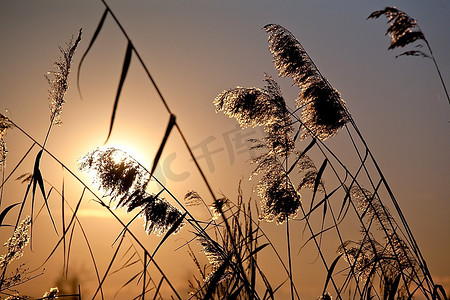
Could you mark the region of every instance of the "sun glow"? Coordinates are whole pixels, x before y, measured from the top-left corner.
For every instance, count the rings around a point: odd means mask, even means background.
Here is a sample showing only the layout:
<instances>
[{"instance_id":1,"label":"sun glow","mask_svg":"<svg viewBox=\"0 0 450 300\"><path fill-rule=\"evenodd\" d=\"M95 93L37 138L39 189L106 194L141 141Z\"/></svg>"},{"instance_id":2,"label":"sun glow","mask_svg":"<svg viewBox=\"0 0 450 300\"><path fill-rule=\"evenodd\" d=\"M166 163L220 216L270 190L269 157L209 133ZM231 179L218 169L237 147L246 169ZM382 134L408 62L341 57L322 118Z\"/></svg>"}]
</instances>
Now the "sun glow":
<instances>
[{"instance_id":1,"label":"sun glow","mask_svg":"<svg viewBox=\"0 0 450 300\"><path fill-rule=\"evenodd\" d=\"M138 164L147 169L146 162L149 161L145 157L142 151L138 150L138 148L133 145L129 143L114 141L110 141L105 145L98 147L90 147L90 151L100 151L97 153L101 153L106 150L110 149L114 149L119 151L113 151L110 157L115 165L119 165L123 162L134 160ZM91 183L91 186L97 189L101 189L99 185L98 172L95 168L84 168L83 172ZM79 159L79 163L80 165L85 157ZM85 153L86 156L89 153Z\"/></svg>"},{"instance_id":2,"label":"sun glow","mask_svg":"<svg viewBox=\"0 0 450 300\"><path fill-rule=\"evenodd\" d=\"M104 147L104 148L108 148L112 147L122 151L120 151L114 152L114 156L113 158L116 163L118 163L124 160L127 156L127 155L132 157L136 161L144 166L148 159L148 158L144 157L146 156L141 152L142 151L133 145L122 142L110 142L112 143L107 143Z\"/></svg>"}]
</instances>

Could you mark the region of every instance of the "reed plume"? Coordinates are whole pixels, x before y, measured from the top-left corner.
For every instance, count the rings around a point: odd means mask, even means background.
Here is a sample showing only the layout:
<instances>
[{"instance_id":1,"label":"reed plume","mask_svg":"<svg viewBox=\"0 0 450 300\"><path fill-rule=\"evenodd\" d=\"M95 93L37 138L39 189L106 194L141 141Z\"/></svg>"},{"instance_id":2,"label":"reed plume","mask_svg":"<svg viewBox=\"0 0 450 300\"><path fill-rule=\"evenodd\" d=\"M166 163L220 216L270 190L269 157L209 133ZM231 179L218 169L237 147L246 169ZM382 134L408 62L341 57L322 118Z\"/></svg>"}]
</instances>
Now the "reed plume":
<instances>
[{"instance_id":1,"label":"reed plume","mask_svg":"<svg viewBox=\"0 0 450 300\"><path fill-rule=\"evenodd\" d=\"M390 222L394 220L386 207L384 207L380 200L377 196L366 189L361 187L355 186L350 189L349 194L352 200L356 205L357 209L361 212L361 218L367 215L369 219L366 223L376 222L381 230L391 231Z\"/></svg>"},{"instance_id":2,"label":"reed plume","mask_svg":"<svg viewBox=\"0 0 450 300\"><path fill-rule=\"evenodd\" d=\"M417 41L427 41L423 33L418 26L417 21L404 12L399 10L395 7L385 7L385 9L372 12L368 18L375 19L384 15L390 24L385 34L391 37L390 45L388 49L391 50L397 48L402 48ZM413 56L418 56L429 57L429 55L420 50L414 50L412 51L406 51L396 57L406 55ZM422 45L418 45L418 47L422 47Z\"/></svg>"},{"instance_id":3,"label":"reed plume","mask_svg":"<svg viewBox=\"0 0 450 300\"><path fill-rule=\"evenodd\" d=\"M357 242L349 241L344 242L339 246L338 250L345 258L352 267L358 278L364 285L378 276L380 283L380 289L383 294L383 299L393 299L394 295L397 294L397 299L410 299L409 287L411 282L420 280L419 275L421 272L419 265L408 245L399 235L397 231L393 226L395 222L388 210L376 195L361 187L355 186L349 190L349 197L360 213L360 220L365 222L362 230L363 238ZM384 233L384 242L379 242L369 230L372 224L376 224L378 229Z\"/></svg>"},{"instance_id":4,"label":"reed plume","mask_svg":"<svg viewBox=\"0 0 450 300\"><path fill-rule=\"evenodd\" d=\"M29 280L30 278L29 274L27 274L28 269L22 264L17 267L9 274L7 274L7 266L13 261L22 257L24 252L25 247L29 244L30 238L28 230L32 222L31 218L29 216L24 219L21 222L15 229L13 235L3 244L7 249L7 253L0 256L0 292L4 295L6 290L8 293L13 292L15 287ZM30 299L28 296L19 295L16 291L17 294L5 299Z\"/></svg>"},{"instance_id":5,"label":"reed plume","mask_svg":"<svg viewBox=\"0 0 450 300\"><path fill-rule=\"evenodd\" d=\"M23 256L24 248L28 245L30 238L28 234L28 228L31 224L31 218L28 216L23 220L15 230L12 237L8 239L9 240L3 244L9 251L5 254L0 256L0 269L5 269L9 263Z\"/></svg>"},{"instance_id":6,"label":"reed plume","mask_svg":"<svg viewBox=\"0 0 450 300\"><path fill-rule=\"evenodd\" d=\"M366 233L363 239L357 242L351 241L346 241L338 248L338 252L342 253L358 277L358 280L364 285L373 280L375 276L379 276L380 280L380 289L384 295L382 299L388 299L388 295L393 295L397 294L397 299L410 299L408 292L409 286L413 280L418 267L408 246L397 235L391 234L385 237L385 243L379 243L372 234Z\"/></svg>"},{"instance_id":7,"label":"reed plume","mask_svg":"<svg viewBox=\"0 0 450 300\"><path fill-rule=\"evenodd\" d=\"M60 118L65 100L65 95L68 88L68 77L70 73L72 59L76 49L81 39L82 32L80 28L78 36L74 42L72 38L67 44L67 48L58 47L62 55L54 64L54 67L51 71L47 72L46 78L50 86L49 95L50 119L52 124L57 125L61 125L62 123Z\"/></svg>"},{"instance_id":8,"label":"reed plume","mask_svg":"<svg viewBox=\"0 0 450 300\"><path fill-rule=\"evenodd\" d=\"M269 75L265 73L265 80L266 84L264 88L272 98L276 108L273 113L273 121L264 125L265 136L263 140L270 150L270 152L282 157L287 157L295 147L292 135L293 131L291 115L288 111L286 103L282 95L280 87L274 79Z\"/></svg>"},{"instance_id":9,"label":"reed plume","mask_svg":"<svg viewBox=\"0 0 450 300\"><path fill-rule=\"evenodd\" d=\"M121 207L132 200L133 196L145 191L150 179L149 174L133 159L127 153L115 148L112 147L104 149L98 148L86 154L80 161L79 169L83 171L89 171L93 172L93 183L98 184L101 190L105 191L105 196L109 197L113 200L118 200L117 207Z\"/></svg>"},{"instance_id":10,"label":"reed plume","mask_svg":"<svg viewBox=\"0 0 450 300\"><path fill-rule=\"evenodd\" d=\"M24 267L25 264L21 264L13 271L8 275L3 274L4 276L1 282L0 292L4 294L6 293L2 291L8 291L8 294L15 292L15 295L5 298L5 300L9 299L10 300L21 300L32 299L25 295L20 295L17 291L14 291L14 288L21 284L30 280L30 276L28 272L29 269ZM7 271L4 268L3 272Z\"/></svg>"},{"instance_id":11,"label":"reed plume","mask_svg":"<svg viewBox=\"0 0 450 300\"><path fill-rule=\"evenodd\" d=\"M287 157L293 150L295 146L292 136L292 121L279 86L271 76L265 74L266 85L263 89L255 88L243 88L239 87L223 92L217 96L214 102L217 111L222 111L230 117L234 117L243 128L247 127L264 126L265 136L261 141L253 140L255 144L253 149L262 149L264 153L252 159L257 166L252 176L260 173L264 175L257 186L259 196L261 197L262 217L269 222L275 221L279 224L283 223L286 219L295 217L300 204L300 196L287 180L286 173L280 163L279 158Z\"/></svg>"},{"instance_id":12,"label":"reed plume","mask_svg":"<svg viewBox=\"0 0 450 300\"><path fill-rule=\"evenodd\" d=\"M390 24L385 34L391 36L391 41L388 50L405 47L416 42L424 42L430 54L428 54L420 50L412 50L406 51L396 56L397 59L400 56L419 56L429 58L431 58L434 64L436 69L448 101L450 105L450 97L438 65L430 45L424 34L420 28L416 20L412 18L403 11L399 10L395 7L385 7L384 9L375 11L370 14L367 19L376 19L384 15ZM422 48L423 44L418 43L415 48Z\"/></svg>"},{"instance_id":13,"label":"reed plume","mask_svg":"<svg viewBox=\"0 0 450 300\"><path fill-rule=\"evenodd\" d=\"M145 218L144 228L148 234L153 233L160 235L168 231L183 215L181 211L173 206L165 199L158 194L150 194L145 191L150 180L150 176L149 172L127 153L118 149L112 147L104 149L97 148L85 155L80 161L79 166L80 170L93 172L93 183L97 184L102 191L113 201L117 200L116 208L126 207L128 213L137 208L140 208L140 216ZM182 221L174 231L174 233L178 232L184 224Z\"/></svg>"},{"instance_id":14,"label":"reed plume","mask_svg":"<svg viewBox=\"0 0 450 300\"><path fill-rule=\"evenodd\" d=\"M224 197L223 197L215 200L213 204L209 207L212 214L212 219L214 220L218 219L221 215L221 212L223 212L225 208L229 207L230 203L230 201L228 198Z\"/></svg>"},{"instance_id":15,"label":"reed plume","mask_svg":"<svg viewBox=\"0 0 450 300\"><path fill-rule=\"evenodd\" d=\"M261 199L261 215L266 221L270 222L274 221L278 224L282 224L288 218L292 219L296 217L299 208L301 204L301 197L292 184L287 178L286 172L279 163L274 163L265 173L262 177L257 186L258 194Z\"/></svg>"},{"instance_id":16,"label":"reed plume","mask_svg":"<svg viewBox=\"0 0 450 300\"><path fill-rule=\"evenodd\" d=\"M248 88L238 87L229 90L225 90L214 99L213 103L216 108L216 112L221 111L231 118L235 118L239 125L243 128L261 126L267 125L276 122L287 114L287 110L285 102L282 96L280 88L270 75L265 74L265 79L266 85L263 89L257 88Z\"/></svg>"},{"instance_id":17,"label":"reed plume","mask_svg":"<svg viewBox=\"0 0 450 300\"><path fill-rule=\"evenodd\" d=\"M13 127L8 117L7 117L0 113L0 139L4 139L3 138L6 134L8 129Z\"/></svg>"},{"instance_id":18,"label":"reed plume","mask_svg":"<svg viewBox=\"0 0 450 300\"><path fill-rule=\"evenodd\" d=\"M214 240L208 235L205 233L200 233L197 239L200 244L202 248L201 252L205 254L212 268L211 272L204 279L205 282L209 282L213 277L218 276L217 283L219 283L229 278L234 274L233 270L236 270L237 268L232 261L231 258L232 253Z\"/></svg>"},{"instance_id":19,"label":"reed plume","mask_svg":"<svg viewBox=\"0 0 450 300\"><path fill-rule=\"evenodd\" d=\"M8 150L7 150L5 141L2 139L0 139L0 172L3 169L6 163L6 161Z\"/></svg>"},{"instance_id":20,"label":"reed plume","mask_svg":"<svg viewBox=\"0 0 450 300\"><path fill-rule=\"evenodd\" d=\"M301 89L297 102L297 107L302 109L301 117L302 123L309 129L303 136L305 137L311 133L319 139L324 140L336 134L339 128L349 121L349 115L346 109L345 104L338 91L332 88L328 82L320 73L298 40L286 29L280 25L272 24L264 26L264 30L269 34L269 49L273 56L274 65L281 77L292 77L295 84Z\"/></svg>"},{"instance_id":21,"label":"reed plume","mask_svg":"<svg viewBox=\"0 0 450 300\"><path fill-rule=\"evenodd\" d=\"M8 151L4 140L4 136L6 135L8 129L13 127L9 120L10 119L2 114L0 114L0 169L1 171L4 167L6 163L6 159Z\"/></svg>"},{"instance_id":22,"label":"reed plume","mask_svg":"<svg viewBox=\"0 0 450 300\"><path fill-rule=\"evenodd\" d=\"M189 191L185 194L184 198L184 202L186 206L197 206L204 202L200 195L195 191Z\"/></svg>"},{"instance_id":23,"label":"reed plume","mask_svg":"<svg viewBox=\"0 0 450 300\"><path fill-rule=\"evenodd\" d=\"M307 155L303 153L296 153L299 157L297 164L298 169L300 174L301 174L301 178L297 187L298 192L299 191L304 188L314 189L318 175L318 171L314 163L311 158ZM317 190L321 192L325 192L325 187L324 183L322 179L319 179L317 186Z\"/></svg>"}]
</instances>

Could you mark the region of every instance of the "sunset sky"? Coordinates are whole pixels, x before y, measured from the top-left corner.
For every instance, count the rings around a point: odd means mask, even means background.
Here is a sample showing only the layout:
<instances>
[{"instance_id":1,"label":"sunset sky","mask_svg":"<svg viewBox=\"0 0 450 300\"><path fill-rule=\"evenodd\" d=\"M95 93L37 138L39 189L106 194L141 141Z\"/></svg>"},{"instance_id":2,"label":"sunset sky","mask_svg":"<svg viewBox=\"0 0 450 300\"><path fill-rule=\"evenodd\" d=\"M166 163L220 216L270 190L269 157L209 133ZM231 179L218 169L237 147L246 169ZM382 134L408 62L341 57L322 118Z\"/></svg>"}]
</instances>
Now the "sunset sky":
<instances>
[{"instance_id":1,"label":"sunset sky","mask_svg":"<svg viewBox=\"0 0 450 300\"><path fill-rule=\"evenodd\" d=\"M389 40L385 18L365 20L372 11L394 5L416 19L431 46L445 82L450 89L450 2L446 0L415 1L324 1L275 1L137 0L127 1L109 0L108 4L121 22L147 66L183 130L215 192L235 197L238 181L244 177L246 198L258 199L247 179L252 169L248 162L250 155L246 144L237 147L233 142L238 132L236 122L215 111L213 100L221 91L239 86L263 86L264 72L277 77L268 49L267 34L260 28L269 23L279 24L290 30L303 45L321 72L340 93L387 179L412 230L435 281L450 289L450 107L432 60L418 57L394 57L402 51L388 51ZM44 76L59 55L58 46L65 47L65 43L82 28L83 37L75 56L70 85L62 115L62 126L52 129L47 148L87 183L90 178L77 170L78 159L91 150L102 146L107 137L113 104L127 44L117 25L109 15L97 40L83 63L80 75L81 98L76 87L77 66L105 9L101 1L1 0L0 5L0 110L38 141L43 142L49 122L48 85ZM113 132L106 146L116 146L128 151L149 169L170 117L138 62L133 56L120 100ZM155 174L181 199L188 190L196 190L207 199L208 195L179 136L174 131ZM121 229L94 201L86 201L79 213L96 246L107 245L107 253L113 253L110 246ZM58 239L48 220L42 215L42 224L36 228L36 251L23 258L37 268ZM68 193L72 193L71 205L76 205L82 188L49 157L44 156L41 164L44 178L61 188L63 174ZM5 139L9 151L6 171L7 175L33 143L18 130L10 129ZM175 238L167 249L158 254L176 280L187 286L188 272L169 265L173 249L184 243L186 237ZM25 186L14 182L6 191L1 208L22 200ZM278 78L288 105L294 107L298 91L290 79ZM74 268L84 273L86 248L79 236L76 253L72 253ZM18 170L15 177L32 171L34 152ZM242 139L262 137L259 128L242 132ZM299 282L308 275L306 268L296 270ZM34 297L46 290L29 283ZM6 240L10 234L0 230L0 243ZM137 220L135 231L141 231L142 220ZM318 295L306 290L305 299ZM302 243L301 239L294 247L296 254ZM128 220L125 212L119 210L118 215ZM306 267L314 258L313 254L306 259ZM347 162L353 158L343 153L343 157ZM58 276L50 272L50 282ZM85 280L94 280L91 273ZM59 267L60 261L50 261Z\"/></svg>"}]
</instances>

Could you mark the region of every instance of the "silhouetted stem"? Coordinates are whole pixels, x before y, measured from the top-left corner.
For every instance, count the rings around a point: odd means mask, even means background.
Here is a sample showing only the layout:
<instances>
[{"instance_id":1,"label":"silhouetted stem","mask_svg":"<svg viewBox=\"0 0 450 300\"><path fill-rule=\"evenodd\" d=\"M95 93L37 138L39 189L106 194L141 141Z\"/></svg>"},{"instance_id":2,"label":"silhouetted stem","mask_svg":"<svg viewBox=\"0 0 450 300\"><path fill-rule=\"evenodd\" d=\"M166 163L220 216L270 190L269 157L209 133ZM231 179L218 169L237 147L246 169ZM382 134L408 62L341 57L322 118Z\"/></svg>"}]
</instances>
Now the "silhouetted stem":
<instances>
[{"instance_id":1,"label":"silhouetted stem","mask_svg":"<svg viewBox=\"0 0 450 300\"><path fill-rule=\"evenodd\" d=\"M289 224L289 218L287 218L286 221L286 228L287 242L288 260L289 271L290 287L291 298L292 300L294 299L293 284L292 262L291 259L290 239Z\"/></svg>"},{"instance_id":2,"label":"silhouetted stem","mask_svg":"<svg viewBox=\"0 0 450 300\"><path fill-rule=\"evenodd\" d=\"M447 99L450 105L450 98L445 84L441 73L436 60L434 56L431 48L430 45L426 39L424 39L425 42L429 51L434 64L439 76L441 82L445 92Z\"/></svg>"},{"instance_id":3,"label":"silhouetted stem","mask_svg":"<svg viewBox=\"0 0 450 300\"><path fill-rule=\"evenodd\" d=\"M271 241L269 237L264 231L262 228L257 229L260 231L262 236L266 239L269 244L269 245L274 251L274 252L282 266L288 276L289 276L290 272L288 267L287 267L283 261L283 260L280 255L276 249L274 245ZM244 213L245 216L249 217L249 214L247 213L239 207L237 205L236 207L240 212ZM298 292L294 284L293 288L296 295L299 300L300 298ZM254 221L256 220L251 219L251 222L256 225L259 226L258 222Z\"/></svg>"},{"instance_id":4,"label":"silhouetted stem","mask_svg":"<svg viewBox=\"0 0 450 300\"><path fill-rule=\"evenodd\" d=\"M380 179L383 183L399 216L406 231L409 239L412 244L415 253L419 259L420 266L427 282L427 283L431 288L429 292L431 293L434 286L434 283L425 261L409 226L392 191L389 186L386 179L382 173L380 168L368 147L362 135L353 119L350 118L351 123L357 134L367 151L377 171L380 176ZM385 209L384 204L382 209ZM419 285L423 288L422 284ZM404 276L403 272L401 276ZM390 238L388 241L391 242ZM417 273L416 276L419 278ZM413 268L413 269L415 273L415 269Z\"/></svg>"},{"instance_id":5,"label":"silhouetted stem","mask_svg":"<svg viewBox=\"0 0 450 300\"><path fill-rule=\"evenodd\" d=\"M143 60L139 53L133 44L127 33L117 18L108 5L105 0L101 0L104 5L111 15L127 40L131 46L134 53L138 59L146 74L159 96L163 104L167 111L170 115L174 115L167 103L163 95ZM214 202L217 199L209 183L191 149L180 127L176 121L174 126L175 126L181 137L187 149L209 192ZM174 196L173 198L178 202Z\"/></svg>"},{"instance_id":6,"label":"silhouetted stem","mask_svg":"<svg viewBox=\"0 0 450 300\"><path fill-rule=\"evenodd\" d=\"M254 299L259 299L259 298L256 292L250 288L250 284L245 273L244 267L243 267L241 258L238 254L236 243L230 226L228 220L225 216L223 211L222 206L218 205L217 208L224 221L225 226L228 233L229 233L229 237L232 245L238 268L244 282L244 286L247 291L248 295ZM214 197L214 201L218 201L215 199Z\"/></svg>"},{"instance_id":7,"label":"silhouetted stem","mask_svg":"<svg viewBox=\"0 0 450 300\"><path fill-rule=\"evenodd\" d=\"M412 244L421 262L422 268L427 281L430 280L428 284L434 285L430 274L426 266L425 261L422 256L415 240L410 229L402 212L392 192L387 183L387 181L381 172L381 170L376 162L365 141L362 135L353 119L347 109L344 107L347 117L349 121L352 125L357 133L359 137L375 166L377 171L381 178L381 180L385 186L394 205L406 230ZM311 59L312 63L319 73L325 82L331 87L329 83L320 72ZM428 42L425 40L432 56L439 74L440 75L440 73L430 48ZM392 245L390 238L388 242ZM402 272L402 276L405 280L404 274ZM443 84L445 90L446 92L445 84ZM386 232L385 228L382 229ZM384 205L382 209L385 209ZM408 294L409 292L408 288L407 290ZM309 57L307 53L305 54ZM440 76L442 82L442 77ZM385 225L381 224L383 227ZM450 104L450 98L449 101Z\"/></svg>"}]
</instances>

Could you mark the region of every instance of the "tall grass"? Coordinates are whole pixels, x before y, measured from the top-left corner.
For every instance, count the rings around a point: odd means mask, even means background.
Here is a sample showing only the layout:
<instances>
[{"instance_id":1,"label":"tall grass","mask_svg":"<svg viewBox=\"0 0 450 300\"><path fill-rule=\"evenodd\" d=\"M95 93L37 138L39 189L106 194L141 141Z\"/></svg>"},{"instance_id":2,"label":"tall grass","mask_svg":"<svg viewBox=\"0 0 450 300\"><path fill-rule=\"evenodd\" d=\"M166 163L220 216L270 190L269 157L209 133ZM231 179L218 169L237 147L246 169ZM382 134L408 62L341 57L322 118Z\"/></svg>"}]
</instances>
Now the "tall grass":
<instances>
[{"instance_id":1,"label":"tall grass","mask_svg":"<svg viewBox=\"0 0 450 300\"><path fill-rule=\"evenodd\" d=\"M387 48L390 50L406 47L415 44L415 49L406 51L396 56L396 58L403 56L417 56L426 58L430 58L433 62L447 98L450 105L450 98L438 64L431 48L430 44L418 24L416 20L411 17L406 13L394 7L385 7L384 9L375 11L370 14L367 19L375 19L384 16L388 19L389 26L386 32L391 38L390 46ZM429 53L416 49L419 49L424 46L419 42L424 42Z\"/></svg>"},{"instance_id":2,"label":"tall grass","mask_svg":"<svg viewBox=\"0 0 450 300\"><path fill-rule=\"evenodd\" d=\"M213 102L217 111L235 119L242 128L262 126L265 134L261 140L251 140L256 155L251 159L255 170L248 176L256 182L256 193L259 200L247 199L242 190L243 181L238 184L236 199L223 195L217 197L190 146L177 119L129 36L106 2L102 0L105 10L78 67L79 77L82 63L94 45L107 17L113 18L128 42L113 106L107 141L113 131L121 93L132 59L136 58L167 111L168 123L150 170L130 155L117 148L97 148L86 154L79 162L79 169L93 175L93 183L104 194L100 195L45 147L52 127L60 124L72 59L82 34L60 51L64 54L48 77L50 85L50 124L43 142L37 140L8 117L0 115L1 164L3 172L7 150L3 138L7 130L14 129L25 135L33 144L7 176L3 176L1 189L10 181L15 171L34 150L38 150L32 172L19 177L26 185L23 201L5 207L0 214L0 230L5 230L3 220L15 207L19 207L12 236L6 243L7 253L0 257L0 293L8 299L29 299L16 291L18 286L40 275L38 271L30 271L24 266L11 273L7 270L11 261L19 259L33 236L33 226L42 210L46 211L57 241L41 266L47 266L57 251L63 251L63 270L67 277L73 247L75 226L79 227L88 248L96 287L86 298L105 299L106 282L112 275L133 269L133 275L123 277L122 285L116 288L116 295L124 288L137 284L139 291L129 299L162 298L197 299L272 299L281 297L286 289L291 299L302 299L302 292L293 272L306 272L297 268L293 258L294 248L303 238L293 228L303 227L306 240L301 248L312 246L322 267L322 288L316 292L319 299L410 299L419 295L429 299L448 299L443 288L434 282L411 230L379 166L338 91L332 87L316 66L299 40L287 29L275 23L264 26L275 68L280 77L290 77L299 89L299 95L292 108L284 98L280 86L272 76L264 74L264 87L238 87L221 92ZM190 190L181 200L155 176L155 170L168 141L175 133L180 137L209 193L206 197ZM98 266L98 257L103 249L94 249L79 217L81 206L90 197L121 227L115 240L110 240L115 249L106 266ZM198 272L185 284L191 291L183 294L157 262L156 257L164 254L159 250L173 235L185 231L190 237L182 247L188 252ZM45 180L41 171L41 159L43 155L57 163L82 189L75 206L68 205L64 183L60 189ZM326 141L341 137L356 162L344 162ZM263 223L271 223L286 236L286 245L276 245L264 231ZM161 236L156 246L151 248L130 226L142 217L144 229L150 240L155 235ZM61 222L55 221L47 199L56 193L61 200ZM41 299L72 297L82 298L82 287L78 285L78 291L72 294L61 294L57 288L48 289ZM274 280L270 276L271 267L260 258L262 254L271 256L271 263L282 267L285 278ZM191 208L206 207L211 214L202 220ZM115 211L122 208L133 215L127 223ZM156 183L157 191L149 191L150 181ZM39 198L43 200L40 209L36 212Z\"/></svg>"}]
</instances>

